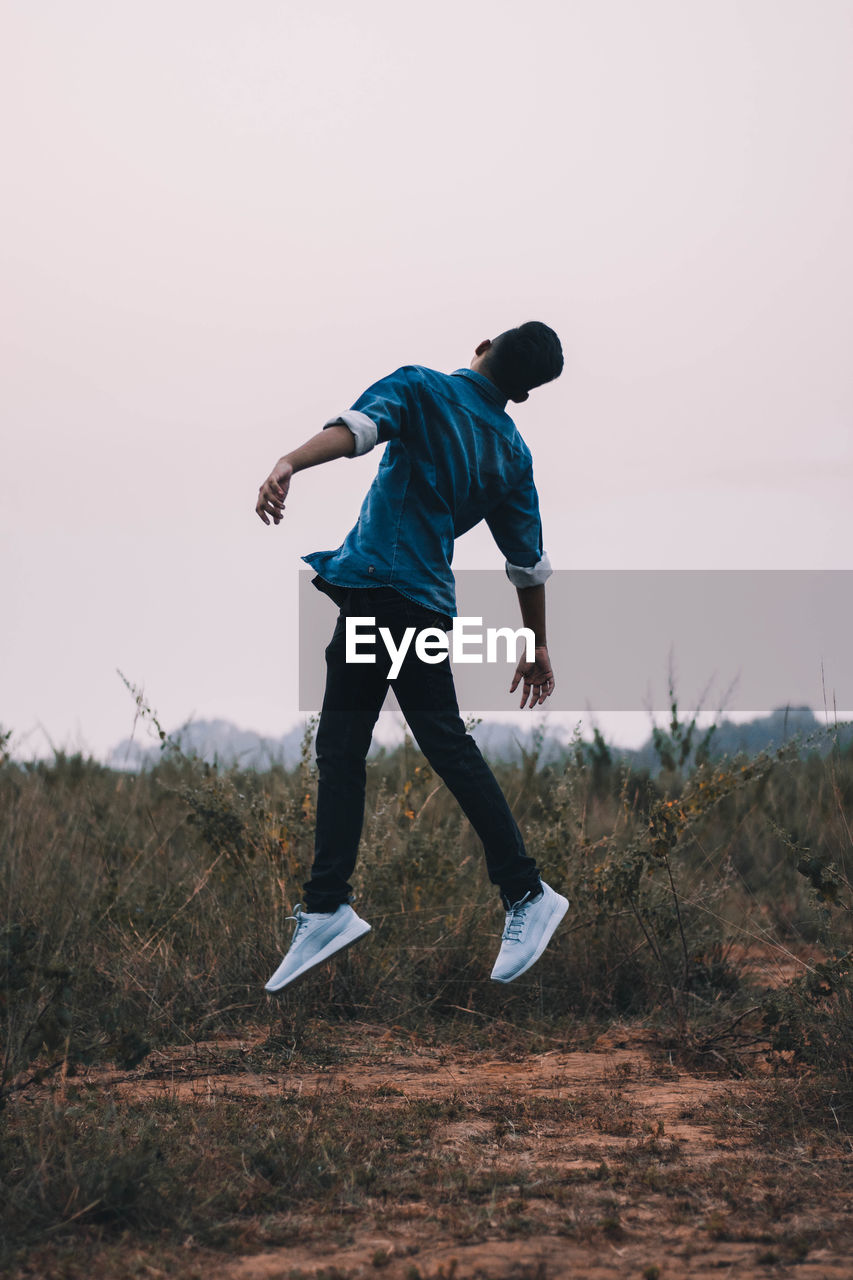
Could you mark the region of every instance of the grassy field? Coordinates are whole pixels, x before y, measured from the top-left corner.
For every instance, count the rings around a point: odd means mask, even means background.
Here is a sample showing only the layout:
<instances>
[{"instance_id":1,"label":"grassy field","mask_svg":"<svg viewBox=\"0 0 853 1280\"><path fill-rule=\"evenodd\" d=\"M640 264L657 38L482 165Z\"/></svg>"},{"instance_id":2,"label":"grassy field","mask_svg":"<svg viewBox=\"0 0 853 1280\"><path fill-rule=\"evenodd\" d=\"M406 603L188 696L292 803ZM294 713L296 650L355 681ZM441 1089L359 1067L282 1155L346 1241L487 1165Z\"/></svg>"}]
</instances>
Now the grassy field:
<instances>
[{"instance_id":1,"label":"grassy field","mask_svg":"<svg viewBox=\"0 0 853 1280\"><path fill-rule=\"evenodd\" d=\"M0 1186L1 1264L9 1275L349 1276L607 1275L765 1274L848 1275L853 1223L850 1206L853 895L853 753L826 742L746 759L712 761L677 714L657 743L662 767L652 778L621 766L601 743L573 743L560 762L540 768L536 751L498 773L545 877L573 900L569 918L540 964L508 989L488 981L503 921L473 833L411 742L372 761L356 903L374 933L293 992L271 1000L261 989L290 938L289 916L310 860L316 787L309 738L296 771L220 771L171 751L143 775L119 774L76 756L0 767L0 843L4 907L0 936Z\"/></svg>"}]
</instances>

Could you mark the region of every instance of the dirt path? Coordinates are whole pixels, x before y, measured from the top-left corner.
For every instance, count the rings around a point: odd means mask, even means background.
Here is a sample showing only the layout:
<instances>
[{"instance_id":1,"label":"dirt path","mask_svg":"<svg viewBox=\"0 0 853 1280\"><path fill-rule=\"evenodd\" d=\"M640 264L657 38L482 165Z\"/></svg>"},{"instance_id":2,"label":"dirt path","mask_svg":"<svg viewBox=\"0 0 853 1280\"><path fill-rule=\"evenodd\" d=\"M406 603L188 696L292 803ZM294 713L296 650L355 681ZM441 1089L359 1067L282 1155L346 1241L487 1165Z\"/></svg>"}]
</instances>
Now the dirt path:
<instances>
[{"instance_id":1,"label":"dirt path","mask_svg":"<svg viewBox=\"0 0 853 1280\"><path fill-rule=\"evenodd\" d=\"M397 1195L395 1180L378 1194L333 1206L308 1204L287 1218L287 1243L264 1249L262 1232L243 1256L226 1258L199 1251L195 1274L207 1280L334 1280L383 1275L392 1280L460 1280L464 1278L643 1277L647 1280L794 1275L800 1280L850 1280L853 1275L853 1199L838 1148L792 1144L783 1132L768 1139L764 1114L780 1085L769 1077L747 1083L683 1073L639 1043L619 1048L605 1037L591 1053L555 1050L509 1061L493 1054L405 1045L382 1028L352 1032L339 1061L321 1066L265 1057L263 1040L248 1038L150 1056L142 1072L92 1074L104 1088L134 1099L168 1096L202 1108L221 1099L346 1100L354 1121L377 1125L378 1145L401 1144L425 1170L423 1195ZM425 1139L408 1137L407 1116L426 1107L437 1117ZM453 1172L455 1190L440 1189L435 1170Z\"/></svg>"}]
</instances>

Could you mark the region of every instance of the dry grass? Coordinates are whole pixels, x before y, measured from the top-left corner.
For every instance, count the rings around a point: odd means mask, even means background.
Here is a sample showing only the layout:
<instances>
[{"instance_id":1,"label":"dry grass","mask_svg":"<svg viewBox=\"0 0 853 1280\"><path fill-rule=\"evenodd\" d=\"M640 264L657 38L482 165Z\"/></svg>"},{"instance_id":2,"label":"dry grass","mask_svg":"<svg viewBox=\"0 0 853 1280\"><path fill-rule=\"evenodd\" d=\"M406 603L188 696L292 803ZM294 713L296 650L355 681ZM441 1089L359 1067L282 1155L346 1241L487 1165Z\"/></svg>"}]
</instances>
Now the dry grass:
<instances>
[{"instance_id":1,"label":"dry grass","mask_svg":"<svg viewBox=\"0 0 853 1280\"><path fill-rule=\"evenodd\" d=\"M0 850L4 911L0 932L2 1207L7 1256L49 1235L54 1258L65 1240L95 1241L100 1250L125 1234L168 1250L187 1235L206 1247L258 1247L298 1230L344 1231L348 1214L371 1215L377 1195L397 1213L418 1203L466 1240L496 1231L507 1239L557 1232L574 1239L621 1239L626 1196L655 1195L661 1212L705 1216L709 1238L732 1242L759 1223L780 1262L815 1243L808 1233L785 1239L773 1226L771 1185L794 1150L816 1148L818 1165L804 1165L810 1195L847 1142L853 1014L850 860L853 756L783 753L640 776L577 744L560 766L537 769L535 756L500 775L546 877L574 901L570 922L529 977L504 990L487 980L503 920L475 839L451 799L410 744L371 763L357 902L375 928L369 939L291 994L271 1001L261 989L289 937L288 915L311 857L315 787L307 741L301 767L291 772L221 772L177 755L139 776L121 775L74 756L31 765L0 764ZM764 1083L763 1070L808 1073L810 1094L777 1090L767 1107L744 1094L725 1122L753 1136L749 1173L683 1169L666 1135L641 1131L629 1096L502 1100L456 1096L427 1106L401 1103L392 1080L372 1098L220 1099L204 1111L165 1097L137 1102L74 1084L99 1063L126 1070L250 1025L264 1031L241 1070L338 1068L347 1029L366 1022L405 1042L520 1058L593 1042L614 1025L640 1028L658 1046L660 1072L685 1068ZM622 1141L618 1158L593 1138L585 1144L596 1175L540 1174L532 1195L521 1162L494 1157L518 1136L550 1126ZM441 1128L477 1119L478 1133L452 1152L434 1147Z\"/></svg>"}]
</instances>

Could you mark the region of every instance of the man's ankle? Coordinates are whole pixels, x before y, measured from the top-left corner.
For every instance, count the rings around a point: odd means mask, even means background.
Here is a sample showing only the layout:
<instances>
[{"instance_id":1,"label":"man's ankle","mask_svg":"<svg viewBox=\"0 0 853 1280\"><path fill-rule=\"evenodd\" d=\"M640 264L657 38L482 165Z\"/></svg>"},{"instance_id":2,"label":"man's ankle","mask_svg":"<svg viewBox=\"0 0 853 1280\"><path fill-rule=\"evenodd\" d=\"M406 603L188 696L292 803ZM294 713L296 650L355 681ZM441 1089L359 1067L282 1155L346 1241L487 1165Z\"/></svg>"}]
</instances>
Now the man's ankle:
<instances>
[{"instance_id":1,"label":"man's ankle","mask_svg":"<svg viewBox=\"0 0 853 1280\"><path fill-rule=\"evenodd\" d=\"M509 910L528 895L527 900L531 902L537 901L543 895L543 887L541 881L537 881L534 885L525 885L515 889L501 891L501 899L505 910Z\"/></svg>"}]
</instances>

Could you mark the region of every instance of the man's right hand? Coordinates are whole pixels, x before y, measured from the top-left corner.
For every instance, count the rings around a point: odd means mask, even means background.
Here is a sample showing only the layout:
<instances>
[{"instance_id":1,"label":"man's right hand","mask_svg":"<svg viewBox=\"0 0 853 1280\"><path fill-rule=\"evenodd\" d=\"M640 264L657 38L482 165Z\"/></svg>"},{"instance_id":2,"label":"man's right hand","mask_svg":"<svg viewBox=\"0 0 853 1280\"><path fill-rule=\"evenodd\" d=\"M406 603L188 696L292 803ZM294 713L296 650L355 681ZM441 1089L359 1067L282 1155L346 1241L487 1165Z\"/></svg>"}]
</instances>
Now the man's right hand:
<instances>
[{"instance_id":1,"label":"man's right hand","mask_svg":"<svg viewBox=\"0 0 853 1280\"><path fill-rule=\"evenodd\" d=\"M281 522L292 474L342 456L353 457L355 450L355 435L344 423L334 423L319 431L305 443L281 458L259 490L256 512L263 522L269 526L271 515L275 526Z\"/></svg>"},{"instance_id":2,"label":"man's right hand","mask_svg":"<svg viewBox=\"0 0 853 1280\"><path fill-rule=\"evenodd\" d=\"M510 687L510 693L514 693L521 682L523 691L520 705L522 710L528 702L531 708L543 702L555 689L555 682L548 653L547 646L536 646L533 662L523 661L519 662Z\"/></svg>"},{"instance_id":3,"label":"man's right hand","mask_svg":"<svg viewBox=\"0 0 853 1280\"><path fill-rule=\"evenodd\" d=\"M276 525L281 521L285 502L293 472L293 466L287 458L283 457L278 462L259 490L256 512L264 523L269 525L271 515Z\"/></svg>"}]
</instances>

